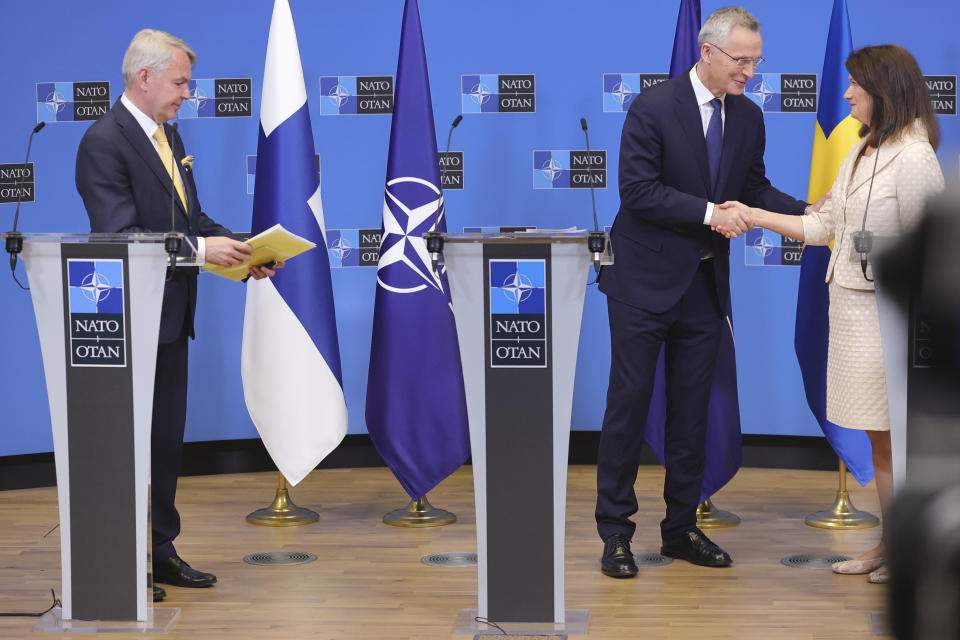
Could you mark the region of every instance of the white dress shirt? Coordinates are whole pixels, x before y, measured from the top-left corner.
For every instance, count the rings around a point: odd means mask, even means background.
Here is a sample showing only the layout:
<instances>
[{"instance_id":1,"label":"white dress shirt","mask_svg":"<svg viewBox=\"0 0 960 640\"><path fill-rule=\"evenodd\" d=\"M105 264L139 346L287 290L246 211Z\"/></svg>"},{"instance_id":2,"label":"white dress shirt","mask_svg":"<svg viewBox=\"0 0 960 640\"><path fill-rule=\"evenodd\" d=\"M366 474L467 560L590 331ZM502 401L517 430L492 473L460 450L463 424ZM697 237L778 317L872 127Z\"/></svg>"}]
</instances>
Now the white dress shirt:
<instances>
[{"instance_id":1,"label":"white dress shirt","mask_svg":"<svg viewBox=\"0 0 960 640\"><path fill-rule=\"evenodd\" d=\"M155 138L153 137L159 126L154 120L142 112L125 94L121 95L120 100L124 107L130 112L141 127L147 136L155 150L159 153L158 144ZM197 238L197 249L198 259L201 264L205 263L205 239L199 236ZM185 184L182 173L180 174L181 182ZM175 167L179 173L181 167Z\"/></svg>"},{"instance_id":2,"label":"white dress shirt","mask_svg":"<svg viewBox=\"0 0 960 640\"><path fill-rule=\"evenodd\" d=\"M703 130L705 138L709 123L714 111L714 107L709 103L716 97L703 83L697 74L696 65L690 70L689 74L701 116ZM714 203L708 202L706 207L704 219L704 224L709 225L711 221L714 207ZM721 102L721 125L725 125L725 96L719 98Z\"/></svg>"}]
</instances>

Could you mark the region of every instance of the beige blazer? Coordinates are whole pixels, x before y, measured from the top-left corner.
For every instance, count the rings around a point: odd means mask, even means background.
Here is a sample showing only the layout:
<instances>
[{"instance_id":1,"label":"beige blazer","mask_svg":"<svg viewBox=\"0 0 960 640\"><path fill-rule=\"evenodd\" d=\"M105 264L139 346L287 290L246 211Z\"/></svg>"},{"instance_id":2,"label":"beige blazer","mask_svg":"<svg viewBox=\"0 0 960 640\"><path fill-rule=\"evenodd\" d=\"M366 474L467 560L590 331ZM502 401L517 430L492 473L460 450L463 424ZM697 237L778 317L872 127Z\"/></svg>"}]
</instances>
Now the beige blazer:
<instances>
[{"instance_id":1,"label":"beige blazer","mask_svg":"<svg viewBox=\"0 0 960 640\"><path fill-rule=\"evenodd\" d=\"M876 160L877 168L869 203L866 228L874 233L874 251L888 239L899 235L919 223L926 200L944 189L944 176L921 122L917 121L897 139L884 142L874 156L860 158L861 166L854 179L854 163L866 141L859 141L844 159L831 190L831 199L826 202L820 212L802 216L805 243L816 245L834 244L826 275L827 283L834 279L839 286L859 290L874 290L874 285L863 277L859 254L854 251L851 234L861 229L873 165ZM867 275L872 278L872 268L868 266Z\"/></svg>"}]
</instances>

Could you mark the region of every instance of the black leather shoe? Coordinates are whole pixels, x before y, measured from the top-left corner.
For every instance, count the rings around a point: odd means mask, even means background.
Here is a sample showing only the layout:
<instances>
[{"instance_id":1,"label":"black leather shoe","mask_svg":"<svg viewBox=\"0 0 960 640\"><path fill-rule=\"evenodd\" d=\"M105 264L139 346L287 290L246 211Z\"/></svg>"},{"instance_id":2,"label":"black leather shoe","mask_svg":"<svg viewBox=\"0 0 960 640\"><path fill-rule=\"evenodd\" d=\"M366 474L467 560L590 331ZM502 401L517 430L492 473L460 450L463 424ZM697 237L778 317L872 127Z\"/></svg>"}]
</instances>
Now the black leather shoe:
<instances>
[{"instance_id":1,"label":"black leather shoe","mask_svg":"<svg viewBox=\"0 0 960 640\"><path fill-rule=\"evenodd\" d=\"M696 527L679 535L664 540L661 549L661 554L674 558L682 559L697 565L713 567L722 567L729 566L732 562L730 556L722 549L711 541Z\"/></svg>"},{"instance_id":2,"label":"black leather shoe","mask_svg":"<svg viewBox=\"0 0 960 640\"><path fill-rule=\"evenodd\" d=\"M153 602L160 602L165 598L166 594L165 590L155 584L152 587L153 598Z\"/></svg>"},{"instance_id":3,"label":"black leather shoe","mask_svg":"<svg viewBox=\"0 0 960 640\"><path fill-rule=\"evenodd\" d=\"M624 534L613 534L605 540L603 556L601 560L601 570L604 575L616 578L629 578L634 576L639 572L630 547L630 541Z\"/></svg>"},{"instance_id":4,"label":"black leather shoe","mask_svg":"<svg viewBox=\"0 0 960 640\"><path fill-rule=\"evenodd\" d=\"M195 570L178 556L173 556L153 563L153 581L176 586L193 588L208 587L217 582L217 578L212 574Z\"/></svg>"}]
</instances>

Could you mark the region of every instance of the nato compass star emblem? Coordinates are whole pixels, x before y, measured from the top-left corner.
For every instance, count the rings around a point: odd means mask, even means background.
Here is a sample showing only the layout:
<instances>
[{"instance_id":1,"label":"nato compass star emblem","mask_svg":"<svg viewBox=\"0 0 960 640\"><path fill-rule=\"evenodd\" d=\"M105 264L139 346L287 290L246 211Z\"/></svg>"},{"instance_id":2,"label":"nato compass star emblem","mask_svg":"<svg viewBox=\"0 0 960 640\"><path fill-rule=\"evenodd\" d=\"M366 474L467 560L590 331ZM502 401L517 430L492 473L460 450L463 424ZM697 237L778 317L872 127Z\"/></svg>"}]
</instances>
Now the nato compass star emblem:
<instances>
[{"instance_id":1,"label":"nato compass star emblem","mask_svg":"<svg viewBox=\"0 0 960 640\"><path fill-rule=\"evenodd\" d=\"M193 103L196 107L196 112L199 113L201 109L211 98L204 94L199 83L197 83L188 101Z\"/></svg>"},{"instance_id":2,"label":"nato compass star emblem","mask_svg":"<svg viewBox=\"0 0 960 640\"><path fill-rule=\"evenodd\" d=\"M764 258L768 257L772 254L775 247L767 238L766 234L761 233L754 242L750 245L758 254Z\"/></svg>"},{"instance_id":3,"label":"nato compass star emblem","mask_svg":"<svg viewBox=\"0 0 960 640\"><path fill-rule=\"evenodd\" d=\"M339 83L338 83L329 91L328 96L336 100L338 107L346 103L352 95L352 94Z\"/></svg>"},{"instance_id":4,"label":"nato compass star emblem","mask_svg":"<svg viewBox=\"0 0 960 640\"><path fill-rule=\"evenodd\" d=\"M550 160L542 165L540 169L543 173L550 181L552 183L556 176L562 172L563 168L551 155Z\"/></svg>"},{"instance_id":5,"label":"nato compass star emblem","mask_svg":"<svg viewBox=\"0 0 960 640\"><path fill-rule=\"evenodd\" d=\"M471 98L476 104L481 105L487 103L493 94L483 83L479 83L470 90L469 94Z\"/></svg>"},{"instance_id":6,"label":"nato compass star emblem","mask_svg":"<svg viewBox=\"0 0 960 640\"><path fill-rule=\"evenodd\" d=\"M506 278L500 287L506 298L513 303L518 305L529 298L535 288L532 283L531 279L527 276L518 272L515 272Z\"/></svg>"},{"instance_id":7,"label":"nato compass star emblem","mask_svg":"<svg viewBox=\"0 0 960 640\"><path fill-rule=\"evenodd\" d=\"M58 114L66 108L67 101L54 90L46 99L44 103L53 110L54 114Z\"/></svg>"},{"instance_id":8,"label":"nato compass star emblem","mask_svg":"<svg viewBox=\"0 0 960 640\"><path fill-rule=\"evenodd\" d=\"M756 96L760 102L761 106L764 106L773 99L775 91L772 89L762 79L752 94Z\"/></svg>"},{"instance_id":9,"label":"nato compass star emblem","mask_svg":"<svg viewBox=\"0 0 960 640\"><path fill-rule=\"evenodd\" d=\"M339 257L341 264L345 256L349 255L353 248L341 234L328 249L332 250Z\"/></svg>"},{"instance_id":10,"label":"nato compass star emblem","mask_svg":"<svg viewBox=\"0 0 960 640\"><path fill-rule=\"evenodd\" d=\"M617 98L621 104L624 104L633 93L629 85L623 82L620 82L615 85L611 94Z\"/></svg>"},{"instance_id":11,"label":"nato compass star emblem","mask_svg":"<svg viewBox=\"0 0 960 640\"><path fill-rule=\"evenodd\" d=\"M443 283L430 267L431 261L422 234L433 229L438 220L443 218L444 213L442 192L437 186L426 180L415 177L399 177L386 182L383 212L383 226L377 275L378 285L389 291L402 294L416 293L430 286L443 293Z\"/></svg>"},{"instance_id":12,"label":"nato compass star emblem","mask_svg":"<svg viewBox=\"0 0 960 640\"><path fill-rule=\"evenodd\" d=\"M84 277L79 288L87 299L97 304L106 299L110 294L112 288L108 279L103 275L97 272L93 272Z\"/></svg>"}]
</instances>

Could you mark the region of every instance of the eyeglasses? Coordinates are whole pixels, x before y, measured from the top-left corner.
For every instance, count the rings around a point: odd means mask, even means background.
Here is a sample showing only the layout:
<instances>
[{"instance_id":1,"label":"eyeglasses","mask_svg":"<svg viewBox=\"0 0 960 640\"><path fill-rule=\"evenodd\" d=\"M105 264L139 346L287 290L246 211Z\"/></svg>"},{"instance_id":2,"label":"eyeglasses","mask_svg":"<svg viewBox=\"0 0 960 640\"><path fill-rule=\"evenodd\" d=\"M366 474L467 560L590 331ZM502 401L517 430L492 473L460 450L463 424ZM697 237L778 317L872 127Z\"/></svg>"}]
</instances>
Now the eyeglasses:
<instances>
[{"instance_id":1,"label":"eyeglasses","mask_svg":"<svg viewBox=\"0 0 960 640\"><path fill-rule=\"evenodd\" d=\"M755 68L759 67L764 61L763 57L752 58L746 57L735 58L726 52L716 44L712 43L707 43L714 47L735 62L739 68L743 68L751 66Z\"/></svg>"}]
</instances>

